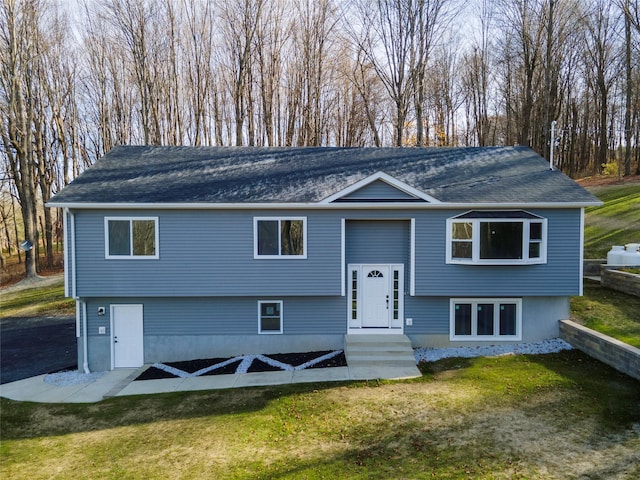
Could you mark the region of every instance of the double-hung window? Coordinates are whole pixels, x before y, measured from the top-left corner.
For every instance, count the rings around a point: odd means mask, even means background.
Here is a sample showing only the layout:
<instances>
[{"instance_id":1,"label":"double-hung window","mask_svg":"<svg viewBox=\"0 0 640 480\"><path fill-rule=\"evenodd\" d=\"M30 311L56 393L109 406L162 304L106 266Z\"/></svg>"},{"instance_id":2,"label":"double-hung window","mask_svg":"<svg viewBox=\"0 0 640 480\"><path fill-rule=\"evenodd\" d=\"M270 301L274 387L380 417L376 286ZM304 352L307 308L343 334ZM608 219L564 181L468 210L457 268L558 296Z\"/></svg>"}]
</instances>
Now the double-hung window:
<instances>
[{"instance_id":1,"label":"double-hung window","mask_svg":"<svg viewBox=\"0 0 640 480\"><path fill-rule=\"evenodd\" d=\"M158 217L105 217L105 258L112 259L134 258L149 259L155 259L159 258L158 251Z\"/></svg>"},{"instance_id":2,"label":"double-hung window","mask_svg":"<svg viewBox=\"0 0 640 480\"><path fill-rule=\"evenodd\" d=\"M537 216L525 211L472 211L447 220L447 263L502 265L533 264L546 263L546 219Z\"/></svg>"},{"instance_id":3,"label":"double-hung window","mask_svg":"<svg viewBox=\"0 0 640 480\"><path fill-rule=\"evenodd\" d=\"M306 258L307 253L306 242L306 217L256 217L254 220L254 258Z\"/></svg>"},{"instance_id":4,"label":"double-hung window","mask_svg":"<svg viewBox=\"0 0 640 480\"><path fill-rule=\"evenodd\" d=\"M282 301L258 301L258 317L259 323L258 330L260 334L279 334L283 333Z\"/></svg>"},{"instance_id":5,"label":"double-hung window","mask_svg":"<svg viewBox=\"0 0 640 480\"><path fill-rule=\"evenodd\" d=\"M450 299L450 340L499 340L510 341L521 340L522 336L521 329L521 299Z\"/></svg>"}]
</instances>

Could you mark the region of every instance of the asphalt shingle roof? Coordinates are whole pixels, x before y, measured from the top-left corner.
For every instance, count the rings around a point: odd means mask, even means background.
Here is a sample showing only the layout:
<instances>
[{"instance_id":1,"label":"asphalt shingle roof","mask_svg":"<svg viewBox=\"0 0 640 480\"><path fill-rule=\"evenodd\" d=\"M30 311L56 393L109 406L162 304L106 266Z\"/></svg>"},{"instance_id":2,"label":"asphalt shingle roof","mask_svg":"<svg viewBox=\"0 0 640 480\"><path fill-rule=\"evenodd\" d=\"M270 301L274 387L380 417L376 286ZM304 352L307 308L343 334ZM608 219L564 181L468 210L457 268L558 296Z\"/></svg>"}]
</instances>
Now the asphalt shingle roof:
<instances>
[{"instance_id":1,"label":"asphalt shingle roof","mask_svg":"<svg viewBox=\"0 0 640 480\"><path fill-rule=\"evenodd\" d=\"M558 170L551 170L544 159L527 147L412 148L256 147L201 147L117 146L55 196L50 203L54 205L72 204L225 203L287 203L318 202L377 172L382 172L443 202L454 203L567 203L598 202L596 198Z\"/></svg>"}]
</instances>

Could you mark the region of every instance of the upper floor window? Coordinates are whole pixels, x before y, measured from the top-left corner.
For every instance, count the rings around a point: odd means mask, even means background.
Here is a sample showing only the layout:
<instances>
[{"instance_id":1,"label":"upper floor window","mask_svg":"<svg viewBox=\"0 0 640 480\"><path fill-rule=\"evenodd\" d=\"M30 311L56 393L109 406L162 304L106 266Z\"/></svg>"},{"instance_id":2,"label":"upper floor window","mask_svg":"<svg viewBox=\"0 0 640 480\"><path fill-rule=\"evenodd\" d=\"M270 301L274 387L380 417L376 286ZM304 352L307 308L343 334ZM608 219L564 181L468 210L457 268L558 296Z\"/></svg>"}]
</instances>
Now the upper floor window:
<instances>
[{"instance_id":1,"label":"upper floor window","mask_svg":"<svg viewBox=\"0 0 640 480\"><path fill-rule=\"evenodd\" d=\"M105 258L158 258L158 217L105 217Z\"/></svg>"},{"instance_id":2,"label":"upper floor window","mask_svg":"<svg viewBox=\"0 0 640 480\"><path fill-rule=\"evenodd\" d=\"M447 220L447 263L478 264L535 264L546 263L546 219L537 216L524 211L472 211Z\"/></svg>"},{"instance_id":3,"label":"upper floor window","mask_svg":"<svg viewBox=\"0 0 640 480\"><path fill-rule=\"evenodd\" d=\"M254 220L254 258L306 258L306 217L284 217L280 218L264 217L256 217Z\"/></svg>"}]
</instances>

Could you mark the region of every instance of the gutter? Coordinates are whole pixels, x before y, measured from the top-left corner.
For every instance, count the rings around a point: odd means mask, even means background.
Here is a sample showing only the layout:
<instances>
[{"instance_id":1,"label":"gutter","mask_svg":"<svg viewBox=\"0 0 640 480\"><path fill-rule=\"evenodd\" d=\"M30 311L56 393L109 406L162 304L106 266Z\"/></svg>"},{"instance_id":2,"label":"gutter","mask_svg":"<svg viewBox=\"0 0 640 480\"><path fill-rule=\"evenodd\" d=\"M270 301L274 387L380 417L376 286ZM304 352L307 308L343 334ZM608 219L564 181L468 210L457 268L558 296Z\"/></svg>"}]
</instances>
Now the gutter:
<instances>
[{"instance_id":1,"label":"gutter","mask_svg":"<svg viewBox=\"0 0 640 480\"><path fill-rule=\"evenodd\" d=\"M204 202L196 203L64 203L51 202L47 203L46 207L59 208L103 210L115 209L120 210L262 210L286 210L299 209L322 210L433 210L460 209L517 209L550 208L558 209L567 208L581 208L593 206L601 206L603 202L596 200L581 202L537 202L497 203L461 203L393 202L389 203L373 202L343 203L330 203L326 204L313 202L281 203L208 203Z\"/></svg>"}]
</instances>

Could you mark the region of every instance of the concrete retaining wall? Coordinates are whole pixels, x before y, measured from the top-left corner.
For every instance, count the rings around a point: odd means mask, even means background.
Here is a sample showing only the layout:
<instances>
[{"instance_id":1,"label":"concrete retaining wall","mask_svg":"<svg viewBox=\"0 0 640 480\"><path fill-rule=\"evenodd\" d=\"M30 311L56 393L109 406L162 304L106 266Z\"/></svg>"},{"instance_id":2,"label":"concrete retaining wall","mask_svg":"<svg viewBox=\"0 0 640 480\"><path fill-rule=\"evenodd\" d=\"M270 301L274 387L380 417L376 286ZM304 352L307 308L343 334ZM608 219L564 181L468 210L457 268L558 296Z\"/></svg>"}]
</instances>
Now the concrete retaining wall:
<instances>
[{"instance_id":1,"label":"concrete retaining wall","mask_svg":"<svg viewBox=\"0 0 640 480\"><path fill-rule=\"evenodd\" d=\"M633 347L618 340L585 327L569 320L560 320L560 337L574 347L582 351L592 357L640 381L640 349Z\"/></svg>"},{"instance_id":2,"label":"concrete retaining wall","mask_svg":"<svg viewBox=\"0 0 640 480\"><path fill-rule=\"evenodd\" d=\"M640 275L620 271L602 267L601 270L601 285L605 287L626 293L632 295L640 297Z\"/></svg>"}]
</instances>

